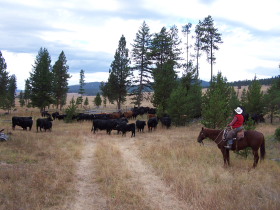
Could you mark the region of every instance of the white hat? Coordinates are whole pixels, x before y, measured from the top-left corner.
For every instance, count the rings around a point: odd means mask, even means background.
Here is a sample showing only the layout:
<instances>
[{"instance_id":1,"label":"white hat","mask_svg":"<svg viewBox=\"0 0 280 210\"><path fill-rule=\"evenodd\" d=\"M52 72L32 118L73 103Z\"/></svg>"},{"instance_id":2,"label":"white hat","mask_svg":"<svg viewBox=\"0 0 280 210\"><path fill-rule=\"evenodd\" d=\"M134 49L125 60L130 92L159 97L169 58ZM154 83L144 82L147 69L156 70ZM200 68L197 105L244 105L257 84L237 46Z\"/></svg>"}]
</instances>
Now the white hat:
<instances>
[{"instance_id":1,"label":"white hat","mask_svg":"<svg viewBox=\"0 0 280 210\"><path fill-rule=\"evenodd\" d=\"M235 112L238 114L240 114L244 111L239 107L238 106L235 110Z\"/></svg>"}]
</instances>

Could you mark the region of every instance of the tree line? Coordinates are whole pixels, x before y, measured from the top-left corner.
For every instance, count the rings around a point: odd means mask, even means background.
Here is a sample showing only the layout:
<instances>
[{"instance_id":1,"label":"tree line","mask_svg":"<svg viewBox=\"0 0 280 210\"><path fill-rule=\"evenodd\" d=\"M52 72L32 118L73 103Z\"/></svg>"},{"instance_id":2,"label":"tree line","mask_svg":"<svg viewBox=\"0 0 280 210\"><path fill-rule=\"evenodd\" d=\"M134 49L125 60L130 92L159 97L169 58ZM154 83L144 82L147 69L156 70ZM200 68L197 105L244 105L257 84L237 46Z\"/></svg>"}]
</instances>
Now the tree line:
<instances>
[{"instance_id":1,"label":"tree line","mask_svg":"<svg viewBox=\"0 0 280 210\"><path fill-rule=\"evenodd\" d=\"M246 86L250 85L253 81L254 80L244 80L242 81L238 81L230 82L229 84L232 86ZM274 81L278 79L278 78L276 75L275 77L263 79L258 79L258 81L259 81L261 85L269 85L273 84Z\"/></svg>"}]
</instances>

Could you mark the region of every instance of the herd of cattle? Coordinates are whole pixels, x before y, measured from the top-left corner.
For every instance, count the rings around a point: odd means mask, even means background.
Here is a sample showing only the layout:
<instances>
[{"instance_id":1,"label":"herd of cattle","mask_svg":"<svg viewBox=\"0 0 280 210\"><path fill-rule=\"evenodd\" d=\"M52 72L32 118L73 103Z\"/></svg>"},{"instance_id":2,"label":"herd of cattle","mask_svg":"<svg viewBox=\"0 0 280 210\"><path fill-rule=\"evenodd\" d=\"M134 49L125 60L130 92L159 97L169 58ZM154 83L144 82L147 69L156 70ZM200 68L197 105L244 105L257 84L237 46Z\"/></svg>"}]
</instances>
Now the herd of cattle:
<instances>
[{"instance_id":1,"label":"herd of cattle","mask_svg":"<svg viewBox=\"0 0 280 210\"><path fill-rule=\"evenodd\" d=\"M73 120L77 120L78 122L85 121L92 121L92 126L91 130L94 133L99 130L106 130L107 134L111 134L112 129L118 131L118 135L120 131L124 136L127 132L131 132L131 137L135 136L135 131L144 132L145 125L147 125L149 131L155 130L159 122L168 129L170 127L172 122L169 116L160 117L160 118L156 116L156 109L147 107L141 107L139 108L133 108L132 110L124 112L103 113L99 114L90 114L80 113L72 117ZM44 118L40 118L36 120L36 129L42 131L43 128L45 132L52 129L52 120L64 120L67 116L64 114L59 114L59 112L55 112L51 114L44 110L41 114ZM31 130L33 123L32 117L12 117L12 128L15 129L15 126L20 126L26 131L28 127L30 131ZM250 115L250 117L255 123L264 122L264 117L260 114ZM147 122L143 120L136 120L138 115L143 115L147 113ZM246 122L249 118L249 116L244 110L243 115ZM131 119L136 121L132 123L128 123Z\"/></svg>"},{"instance_id":2,"label":"herd of cattle","mask_svg":"<svg viewBox=\"0 0 280 210\"><path fill-rule=\"evenodd\" d=\"M94 133L99 130L106 130L107 134L111 134L111 130L116 130L119 135L120 131L125 136L127 132L131 132L131 137L135 136L136 128L138 132L144 132L145 125L147 125L149 131L155 130L159 122L168 129L171 125L171 119L168 115L160 118L156 117L156 109L147 107L141 107L139 108L133 108L132 110L125 112L119 112L95 114L90 114L80 113L72 117L73 120L77 120L78 122L85 121L92 121L92 127L91 131ZM55 112L51 114L44 110L41 114L43 118L36 119L36 126L37 132L42 129L51 131L52 127L52 120L62 120L66 118L66 114L59 114L59 112ZM18 117L14 116L12 119L12 127L14 130L17 125L23 128L23 130L32 129L33 121L32 117ZM136 120L138 115L143 115L147 113L147 122L144 120ZM129 120L132 120L135 119L135 123L129 123Z\"/></svg>"}]
</instances>

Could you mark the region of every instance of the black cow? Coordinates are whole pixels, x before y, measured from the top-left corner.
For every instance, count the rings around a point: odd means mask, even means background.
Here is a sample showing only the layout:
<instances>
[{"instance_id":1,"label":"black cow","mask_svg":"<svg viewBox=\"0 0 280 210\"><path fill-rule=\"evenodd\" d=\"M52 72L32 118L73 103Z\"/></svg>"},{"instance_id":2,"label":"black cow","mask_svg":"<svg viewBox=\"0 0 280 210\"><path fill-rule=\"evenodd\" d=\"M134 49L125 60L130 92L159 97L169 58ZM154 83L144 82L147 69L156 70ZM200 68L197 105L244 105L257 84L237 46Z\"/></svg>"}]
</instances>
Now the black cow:
<instances>
[{"instance_id":1,"label":"black cow","mask_svg":"<svg viewBox=\"0 0 280 210\"><path fill-rule=\"evenodd\" d=\"M122 132L122 136L126 135L126 131L127 132L131 131L132 132L131 137L132 137L134 136L135 138L135 123L132 123L128 124L124 122L122 123L121 123L117 125L117 129L118 129Z\"/></svg>"},{"instance_id":2,"label":"black cow","mask_svg":"<svg viewBox=\"0 0 280 210\"><path fill-rule=\"evenodd\" d=\"M18 117L14 116L13 118L12 116L12 128L14 131L15 127L16 126L20 126L24 129L22 130L27 130L27 128L28 126L30 131L32 128L33 122L32 117Z\"/></svg>"},{"instance_id":3,"label":"black cow","mask_svg":"<svg viewBox=\"0 0 280 210\"><path fill-rule=\"evenodd\" d=\"M50 117L52 115L47 112L49 111L42 111L41 114L42 117Z\"/></svg>"},{"instance_id":4,"label":"black cow","mask_svg":"<svg viewBox=\"0 0 280 210\"><path fill-rule=\"evenodd\" d=\"M169 117L164 117L160 118L160 120L163 126L166 126L166 128L170 128L171 124L171 118Z\"/></svg>"},{"instance_id":5,"label":"black cow","mask_svg":"<svg viewBox=\"0 0 280 210\"><path fill-rule=\"evenodd\" d=\"M64 114L60 115L60 114L56 116L56 119L60 120L64 120L64 118L68 115Z\"/></svg>"},{"instance_id":6,"label":"black cow","mask_svg":"<svg viewBox=\"0 0 280 210\"><path fill-rule=\"evenodd\" d=\"M156 117L155 117L151 118L148 120L148 130L151 131L152 131L153 127L155 131L156 128L158 123L158 121Z\"/></svg>"},{"instance_id":7,"label":"black cow","mask_svg":"<svg viewBox=\"0 0 280 210\"><path fill-rule=\"evenodd\" d=\"M262 123L266 121L265 120L263 114L253 114L252 117L251 117L254 122L254 124Z\"/></svg>"},{"instance_id":8,"label":"black cow","mask_svg":"<svg viewBox=\"0 0 280 210\"><path fill-rule=\"evenodd\" d=\"M114 126L113 130L117 130L117 133L118 135L121 130L120 127L117 126L120 124L127 124L128 123L128 119L124 117L123 117L119 119L112 119L112 121L116 122L115 127Z\"/></svg>"},{"instance_id":9,"label":"black cow","mask_svg":"<svg viewBox=\"0 0 280 210\"><path fill-rule=\"evenodd\" d=\"M49 118L41 118L37 119L36 124L37 131L38 133L38 129L39 127L41 132L43 127L46 133L46 129L47 130L51 131L52 127L52 121L53 121L51 117L47 117Z\"/></svg>"},{"instance_id":10,"label":"black cow","mask_svg":"<svg viewBox=\"0 0 280 210\"><path fill-rule=\"evenodd\" d=\"M94 118L92 127L91 131L93 131L95 133L97 129L102 130L106 130L107 132L107 134L111 134L111 132L115 127L116 129L117 123L115 120L107 120L95 119Z\"/></svg>"},{"instance_id":11,"label":"black cow","mask_svg":"<svg viewBox=\"0 0 280 210\"><path fill-rule=\"evenodd\" d=\"M142 132L140 131L144 132L144 127L146 126L146 122L144 121L137 120L136 123L136 127L138 132Z\"/></svg>"},{"instance_id":12,"label":"black cow","mask_svg":"<svg viewBox=\"0 0 280 210\"><path fill-rule=\"evenodd\" d=\"M59 112L54 112L53 114L52 112L52 117L54 121L57 117L58 115L59 117Z\"/></svg>"}]
</instances>

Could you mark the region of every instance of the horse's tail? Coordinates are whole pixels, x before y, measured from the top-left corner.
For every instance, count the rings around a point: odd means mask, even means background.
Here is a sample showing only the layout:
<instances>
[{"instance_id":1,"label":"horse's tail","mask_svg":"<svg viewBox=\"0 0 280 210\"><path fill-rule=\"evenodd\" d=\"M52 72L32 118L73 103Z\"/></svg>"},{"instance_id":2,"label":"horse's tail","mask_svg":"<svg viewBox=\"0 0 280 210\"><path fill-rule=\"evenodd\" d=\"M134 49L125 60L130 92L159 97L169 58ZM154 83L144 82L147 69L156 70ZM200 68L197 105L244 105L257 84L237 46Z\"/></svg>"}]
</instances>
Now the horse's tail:
<instances>
[{"instance_id":1,"label":"horse's tail","mask_svg":"<svg viewBox=\"0 0 280 210\"><path fill-rule=\"evenodd\" d=\"M262 142L260 149L261 159L262 161L265 157L265 140L263 136L263 144Z\"/></svg>"}]
</instances>

